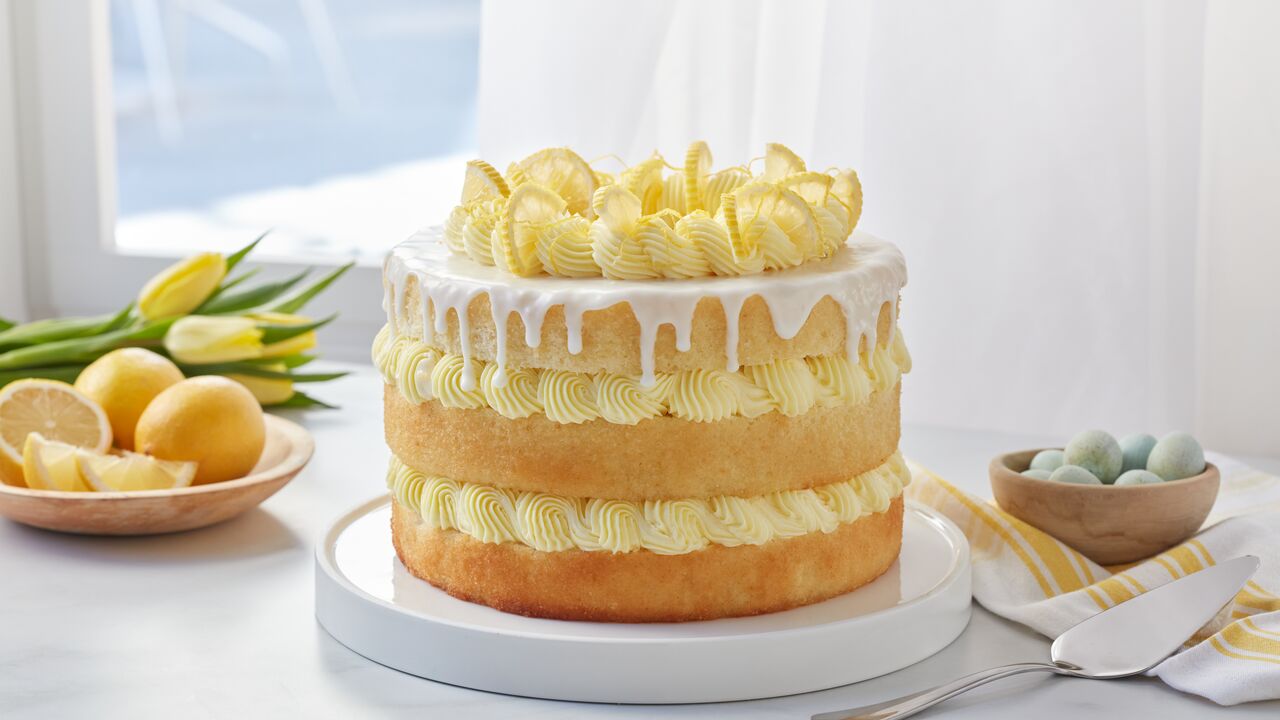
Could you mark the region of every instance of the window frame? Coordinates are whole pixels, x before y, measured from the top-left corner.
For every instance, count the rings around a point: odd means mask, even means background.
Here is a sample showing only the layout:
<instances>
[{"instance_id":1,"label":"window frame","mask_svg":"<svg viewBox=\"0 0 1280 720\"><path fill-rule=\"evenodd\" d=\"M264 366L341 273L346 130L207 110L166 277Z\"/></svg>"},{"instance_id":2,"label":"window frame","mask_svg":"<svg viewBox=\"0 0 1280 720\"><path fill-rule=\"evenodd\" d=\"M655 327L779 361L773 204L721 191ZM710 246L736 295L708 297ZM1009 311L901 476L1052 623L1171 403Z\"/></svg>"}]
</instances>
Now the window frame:
<instances>
[{"instance_id":1,"label":"window frame","mask_svg":"<svg viewBox=\"0 0 1280 720\"><path fill-rule=\"evenodd\" d=\"M34 317L99 314L116 310L128 303L147 280L187 251L177 249L171 254L144 254L116 249L114 241L116 218L115 134L111 88L110 18L108 0L42 0L38 3L0 0L7 22L0 20L0 35L12 49L13 92L7 105L2 80L0 91L0 150L4 149L6 120L12 118L12 140L17 149L8 167L0 160L0 195L8 179L14 185L12 213L0 202L0 231L19 239L0 248L0 284L17 289L19 314ZM319 316L341 311L340 317L322 331L322 341L328 358L367 361L369 343L386 318L377 301L381 296L381 268L365 264L356 266L315 301L308 311ZM346 259L329 257L283 257L255 254L253 261L263 266L263 279L282 279L308 265L333 267ZM0 291L0 303L10 300Z\"/></svg>"}]
</instances>

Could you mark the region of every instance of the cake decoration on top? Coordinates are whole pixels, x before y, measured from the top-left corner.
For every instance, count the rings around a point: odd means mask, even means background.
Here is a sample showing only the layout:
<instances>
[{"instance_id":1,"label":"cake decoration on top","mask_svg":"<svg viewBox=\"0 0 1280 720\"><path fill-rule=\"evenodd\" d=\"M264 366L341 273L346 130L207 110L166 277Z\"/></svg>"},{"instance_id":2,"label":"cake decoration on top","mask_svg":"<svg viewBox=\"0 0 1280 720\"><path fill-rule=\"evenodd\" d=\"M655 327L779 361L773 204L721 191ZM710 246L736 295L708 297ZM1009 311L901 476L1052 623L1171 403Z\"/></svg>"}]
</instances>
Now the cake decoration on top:
<instances>
[{"instance_id":1,"label":"cake decoration on top","mask_svg":"<svg viewBox=\"0 0 1280 720\"><path fill-rule=\"evenodd\" d=\"M813 259L828 257L845 244L862 214L862 188L853 170L808 171L803 160L782 144L767 145L762 174L753 175L748 165L713 171L711 151L701 140L688 148L683 167L670 166L659 153L614 175L597 170L569 148L547 148L511 165L505 176L480 159L468 162L460 204L452 211L444 227L444 240L451 252L520 276L602 277L625 280L752 274L796 266Z\"/></svg>"}]
</instances>

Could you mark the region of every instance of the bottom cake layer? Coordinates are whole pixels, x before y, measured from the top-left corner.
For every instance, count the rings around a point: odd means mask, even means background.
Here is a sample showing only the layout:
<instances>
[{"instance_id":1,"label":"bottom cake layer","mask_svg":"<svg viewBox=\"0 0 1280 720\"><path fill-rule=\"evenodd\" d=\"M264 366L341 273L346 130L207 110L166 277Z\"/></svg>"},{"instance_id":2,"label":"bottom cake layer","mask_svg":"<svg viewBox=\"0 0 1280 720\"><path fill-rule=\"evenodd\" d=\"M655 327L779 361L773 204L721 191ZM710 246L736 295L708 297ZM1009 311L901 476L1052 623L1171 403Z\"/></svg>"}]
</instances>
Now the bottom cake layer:
<instances>
[{"instance_id":1,"label":"bottom cake layer","mask_svg":"<svg viewBox=\"0 0 1280 720\"><path fill-rule=\"evenodd\" d=\"M575 550L543 552L519 543L486 543L456 530L429 527L411 510L393 501L392 534L398 557L411 573L456 597L522 615L560 619L617 622L667 622L701 620L776 612L821 601L853 590L881 576L899 556L902 534L903 500L899 494L886 511L867 515L827 533L817 532L758 545L716 546L680 555L662 555L648 551L621 553Z\"/></svg>"}]
</instances>

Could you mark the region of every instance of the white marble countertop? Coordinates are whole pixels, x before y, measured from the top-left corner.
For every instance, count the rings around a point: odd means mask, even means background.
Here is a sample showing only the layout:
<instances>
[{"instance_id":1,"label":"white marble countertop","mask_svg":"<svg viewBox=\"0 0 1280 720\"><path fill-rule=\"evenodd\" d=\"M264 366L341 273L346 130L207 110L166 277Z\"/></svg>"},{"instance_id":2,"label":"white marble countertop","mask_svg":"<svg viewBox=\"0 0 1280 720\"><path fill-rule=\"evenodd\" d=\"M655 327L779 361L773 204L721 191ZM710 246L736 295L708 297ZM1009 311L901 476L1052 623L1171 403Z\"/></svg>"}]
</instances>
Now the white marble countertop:
<instances>
[{"instance_id":1,"label":"white marble countertop","mask_svg":"<svg viewBox=\"0 0 1280 720\"><path fill-rule=\"evenodd\" d=\"M312 412L300 417L316 436L317 456L296 480L253 512L213 528L154 538L88 538L49 533L0 520L0 717L9 718L247 718L266 717L633 718L657 716L712 718L807 718L811 713L882 701L994 665L1047 658L1046 639L976 608L971 624L958 640L935 656L896 673L854 685L795 697L730 704L657 707L564 703L494 695L422 680L369 662L332 640L313 618L313 544L334 517L382 491L386 452L381 435L379 379L366 366L350 377L323 387L318 394L342 406L340 412ZM1144 678L1108 682L1029 676L999 683L957 699L932 712L950 718L998 718L1159 717L1166 720L1217 717L1278 717L1280 701L1226 709ZM1041 438L907 425L902 444L908 455L971 492L987 495L986 463L999 450L1050 444ZM1263 469L1280 474L1280 460L1246 459Z\"/></svg>"}]
</instances>

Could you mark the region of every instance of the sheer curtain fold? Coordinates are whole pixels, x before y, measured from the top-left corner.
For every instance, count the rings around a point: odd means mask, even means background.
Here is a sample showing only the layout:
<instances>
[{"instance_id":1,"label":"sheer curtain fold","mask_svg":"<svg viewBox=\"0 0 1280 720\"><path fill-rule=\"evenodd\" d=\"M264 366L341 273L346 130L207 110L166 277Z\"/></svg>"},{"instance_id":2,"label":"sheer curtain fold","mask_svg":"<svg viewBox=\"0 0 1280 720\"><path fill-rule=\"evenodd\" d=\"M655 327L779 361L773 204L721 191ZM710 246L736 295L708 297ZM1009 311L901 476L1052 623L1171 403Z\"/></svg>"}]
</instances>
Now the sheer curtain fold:
<instances>
[{"instance_id":1,"label":"sheer curtain fold","mask_svg":"<svg viewBox=\"0 0 1280 720\"><path fill-rule=\"evenodd\" d=\"M707 2L611 2L486 0L482 38L479 143L483 155L502 164L548 144L572 145L589 158L614 153L634 162L657 148L678 164L690 139L708 139L718 164L746 162L772 140L786 143L817 167L854 166L867 192L862 228L897 242L907 255L912 277L904 298L903 323L918 364L903 397L907 421L1062 434L1095 425L1120 433L1191 428L1219 449L1267 452L1266 431L1280 438L1280 380L1257 361L1227 362L1200 346L1215 339L1250 345L1249 320L1228 315L1247 294L1223 289L1235 263L1258 257L1238 239L1240 224L1260 219L1252 205L1216 194L1238 178L1239 145L1232 132L1266 133L1219 110L1251 111L1247 78L1271 87L1277 65L1248 67L1247 57L1276 60L1272 47L1280 11L1259 3L1076 2L872 0L711 0ZM1264 376L1249 381L1272 395L1222 406L1216 398L1238 392L1224 367ZM1272 129L1279 126L1274 100L1261 108ZM1275 130L1267 146L1272 168L1280 166ZM1280 352L1262 341L1259 352Z\"/></svg>"}]
</instances>

